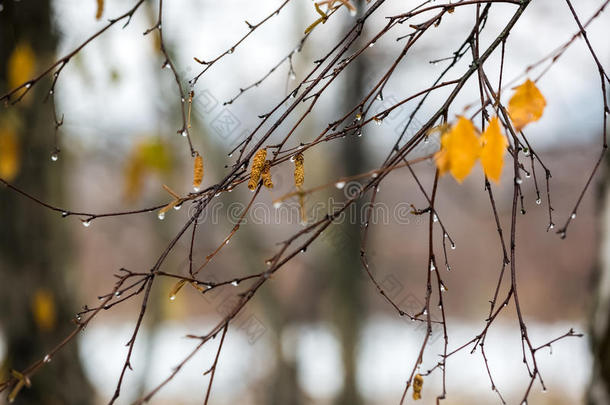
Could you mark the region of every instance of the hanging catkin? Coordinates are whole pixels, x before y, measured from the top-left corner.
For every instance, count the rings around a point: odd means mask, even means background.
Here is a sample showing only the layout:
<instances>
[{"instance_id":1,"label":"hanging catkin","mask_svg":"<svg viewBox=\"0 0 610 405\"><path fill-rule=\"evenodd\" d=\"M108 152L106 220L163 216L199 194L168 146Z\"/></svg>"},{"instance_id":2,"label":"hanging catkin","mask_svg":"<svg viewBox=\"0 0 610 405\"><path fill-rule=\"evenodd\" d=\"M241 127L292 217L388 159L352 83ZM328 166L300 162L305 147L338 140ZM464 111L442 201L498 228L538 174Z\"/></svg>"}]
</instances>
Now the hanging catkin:
<instances>
[{"instance_id":1,"label":"hanging catkin","mask_svg":"<svg viewBox=\"0 0 610 405\"><path fill-rule=\"evenodd\" d=\"M255 190L258 184L265 165L266 157L267 153L266 149L259 149L253 157L250 178L248 185L249 190Z\"/></svg>"},{"instance_id":2,"label":"hanging catkin","mask_svg":"<svg viewBox=\"0 0 610 405\"><path fill-rule=\"evenodd\" d=\"M204 173L203 160L202 156L198 153L197 153L195 157L194 163L193 178L193 187L195 191L199 191L203 178Z\"/></svg>"},{"instance_id":3,"label":"hanging catkin","mask_svg":"<svg viewBox=\"0 0 610 405\"><path fill-rule=\"evenodd\" d=\"M413 400L417 400L421 399L421 393L423 386L423 378L420 374L416 374L414 378L413 385Z\"/></svg>"},{"instance_id":4,"label":"hanging catkin","mask_svg":"<svg viewBox=\"0 0 610 405\"><path fill-rule=\"evenodd\" d=\"M97 0L97 4L96 19L97 20L101 19L104 9L104 0Z\"/></svg>"},{"instance_id":5,"label":"hanging catkin","mask_svg":"<svg viewBox=\"0 0 610 405\"><path fill-rule=\"evenodd\" d=\"M298 153L294 158L294 177L295 185L297 188L301 188L303 186L304 182L304 157L302 153Z\"/></svg>"},{"instance_id":6,"label":"hanging catkin","mask_svg":"<svg viewBox=\"0 0 610 405\"><path fill-rule=\"evenodd\" d=\"M269 189L273 188L273 183L271 177L270 171L271 165L271 161L267 160L264 165L261 175L263 183L264 186Z\"/></svg>"}]
</instances>

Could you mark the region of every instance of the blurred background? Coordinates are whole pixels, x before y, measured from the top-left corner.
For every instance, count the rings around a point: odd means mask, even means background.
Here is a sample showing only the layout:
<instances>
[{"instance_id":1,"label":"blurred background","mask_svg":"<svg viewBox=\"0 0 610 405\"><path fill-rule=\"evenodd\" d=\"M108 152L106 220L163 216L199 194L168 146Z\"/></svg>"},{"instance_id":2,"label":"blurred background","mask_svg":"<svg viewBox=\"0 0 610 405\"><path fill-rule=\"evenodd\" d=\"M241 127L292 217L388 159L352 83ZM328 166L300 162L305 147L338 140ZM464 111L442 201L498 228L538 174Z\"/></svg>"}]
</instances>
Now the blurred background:
<instances>
[{"instance_id":1,"label":"blurred background","mask_svg":"<svg viewBox=\"0 0 610 405\"><path fill-rule=\"evenodd\" d=\"M41 82L19 104L0 110L0 177L51 204L87 212L111 212L153 206L169 199L161 183L184 195L191 190L192 162L186 139L175 133L181 126L178 91L170 70L164 68L157 34L142 35L157 19L157 2L147 1L124 30L119 22L73 57L63 70L55 88L57 116L65 119L57 134L61 152L55 152L53 108L45 99L51 77ZM425 333L423 325L399 317L377 293L360 266L359 221L345 221L332 227L261 289L229 330L212 389L212 404L397 404ZM160 222L155 212L93 221L87 228L75 217L63 218L0 186L0 373L3 377L39 359L72 329L75 314L112 288L118 268L147 271L189 215L188 209L171 212ZM521 303L534 342L541 345L573 328L585 336L560 341L537 356L547 393L535 382L530 404L610 404L610 337L608 330L610 287L606 162L583 201L564 241L548 230L548 201L538 205L533 178L524 178L525 214L518 217L517 261ZM305 28L318 18L310 0L292 0L283 10L201 77L194 89L191 136L205 163L204 187L221 180L234 160L229 154L269 110L282 100L358 18L342 8L316 30L296 53ZM543 118L528 127L528 138L552 173L551 190L554 224L564 224L601 151L603 107L597 70L583 41L579 38L537 84L548 102ZM450 349L462 345L482 331L501 266L502 252L479 165L461 186L448 176L440 180L437 209L457 248L447 250L452 270L439 269L448 288L444 297ZM0 90L2 94L34 76L133 5L131 1L105 0L102 18L96 21L97 2L90 0L4 0L0 2ZM101 314L32 381L15 402L23 404L104 404L113 394L140 305L138 298ZM173 302L167 298L173 282L164 280L156 284L119 403L130 403L162 381L194 346L185 334L204 334L222 318L241 287L228 286L206 296L186 287ZM389 297L415 313L423 307L428 256L426 218L409 214L404 205L427 206L409 170L398 169L382 182L377 200L383 203L382 215L369 227L370 266ZM280 0L248 1L177 0L164 3L164 37L184 85L202 69L192 58L211 60L231 46L248 31L244 19L255 24L281 5ZM219 280L260 272L276 250L276 243L302 229L294 200L274 209L272 201L293 189L291 165L286 163L273 172L275 189L262 192L256 209L228 246L203 271L206 278ZM417 105L417 99L394 111L380 126L366 127L363 136L321 144L305 153L306 189L379 167ZM409 32L407 25L391 30L331 85L288 145L311 141L332 121L346 113L379 80L405 44L395 39ZM449 62L438 60L451 56L467 37L474 22L474 9L462 6L421 39L393 76L376 108L380 110L431 85ZM570 39L578 30L565 3L549 0L534 1L507 39L503 81L522 82L524 69ZM496 384L509 404L519 403L530 379L522 361L518 324L513 305L492 326L485 345ZM464 350L447 360L447 404L497 403L480 353ZM217 345L212 341L150 402L154 404L201 404ZM194 255L198 264L222 242L235 223L235 204L248 203L249 191L238 189L217 199L200 220ZM308 220L320 217L350 194L351 183L342 188L331 187L307 197ZM589 26L587 32L603 66L610 67L610 16L606 11ZM385 17L406 11L418 3L393 0L384 5L365 26L363 43L386 24ZM483 48L495 38L512 15L515 6L494 4L481 39ZM500 184L494 188L500 221L507 230L511 222L512 176L506 169ZM162 267L166 271L187 274L189 241L182 239ZM450 90L433 91L411 123L413 132L434 112ZM450 109L451 118L479 99L477 81L472 79ZM443 347L442 331L434 330L421 370L433 368ZM442 384L438 371L425 379L421 404L433 404ZM580 0L575 9L584 22L604 3L598 0ZM291 63L282 63L270 77L229 104L224 104L292 53ZM425 161L414 168L425 187L432 185L434 165ZM498 80L499 51L484 65L492 80ZM472 59L467 54L445 78L459 78ZM281 139L295 122L288 120L269 143ZM435 152L439 140L433 139L417 155ZM539 187L544 191L544 171L538 166Z\"/></svg>"}]
</instances>

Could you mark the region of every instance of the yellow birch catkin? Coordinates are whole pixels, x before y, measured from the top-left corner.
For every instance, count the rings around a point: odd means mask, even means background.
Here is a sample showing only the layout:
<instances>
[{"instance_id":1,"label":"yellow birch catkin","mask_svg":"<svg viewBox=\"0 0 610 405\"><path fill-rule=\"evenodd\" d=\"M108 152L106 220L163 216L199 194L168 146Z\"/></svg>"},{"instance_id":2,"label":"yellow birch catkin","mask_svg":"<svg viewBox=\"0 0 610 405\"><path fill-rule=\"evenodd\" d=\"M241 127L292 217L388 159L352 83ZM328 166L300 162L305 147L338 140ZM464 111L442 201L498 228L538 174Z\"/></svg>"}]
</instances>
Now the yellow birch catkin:
<instances>
[{"instance_id":1,"label":"yellow birch catkin","mask_svg":"<svg viewBox=\"0 0 610 405\"><path fill-rule=\"evenodd\" d=\"M258 184L265 165L266 157L267 153L266 149L259 149L253 157L250 178L248 185L248 187L251 191L255 190Z\"/></svg>"},{"instance_id":2,"label":"yellow birch catkin","mask_svg":"<svg viewBox=\"0 0 610 405\"><path fill-rule=\"evenodd\" d=\"M267 160L264 165L261 175L263 183L263 185L267 188L272 189L273 187L273 183L271 177L270 171L271 165L271 161Z\"/></svg>"},{"instance_id":3,"label":"yellow birch catkin","mask_svg":"<svg viewBox=\"0 0 610 405\"><path fill-rule=\"evenodd\" d=\"M193 187L195 191L199 191L203 178L204 172L203 159L202 157L198 152L195 157L193 175Z\"/></svg>"},{"instance_id":4,"label":"yellow birch catkin","mask_svg":"<svg viewBox=\"0 0 610 405\"><path fill-rule=\"evenodd\" d=\"M413 385L413 400L417 400L421 399L421 393L423 386L423 378L420 374L416 374L414 378Z\"/></svg>"},{"instance_id":5,"label":"yellow birch catkin","mask_svg":"<svg viewBox=\"0 0 610 405\"><path fill-rule=\"evenodd\" d=\"M104 8L104 0L97 0L97 7L96 16L96 20L100 20L103 14Z\"/></svg>"},{"instance_id":6,"label":"yellow birch catkin","mask_svg":"<svg viewBox=\"0 0 610 405\"><path fill-rule=\"evenodd\" d=\"M294 158L294 177L295 185L297 188L301 188L303 186L304 182L304 157L302 153L298 153Z\"/></svg>"}]
</instances>

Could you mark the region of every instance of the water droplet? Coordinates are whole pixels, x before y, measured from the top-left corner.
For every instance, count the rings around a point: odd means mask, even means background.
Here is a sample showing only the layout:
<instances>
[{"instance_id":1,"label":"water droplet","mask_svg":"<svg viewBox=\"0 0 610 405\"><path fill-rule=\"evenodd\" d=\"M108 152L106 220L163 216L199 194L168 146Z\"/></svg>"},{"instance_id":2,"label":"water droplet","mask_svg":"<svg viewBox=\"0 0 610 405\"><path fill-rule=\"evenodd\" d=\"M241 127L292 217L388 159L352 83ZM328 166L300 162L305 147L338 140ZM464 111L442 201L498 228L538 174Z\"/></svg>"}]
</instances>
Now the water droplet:
<instances>
[{"instance_id":1,"label":"water droplet","mask_svg":"<svg viewBox=\"0 0 610 405\"><path fill-rule=\"evenodd\" d=\"M165 216L165 213L164 212L160 212L159 214L158 212L158 219L160 220L164 220Z\"/></svg>"},{"instance_id":2,"label":"water droplet","mask_svg":"<svg viewBox=\"0 0 610 405\"><path fill-rule=\"evenodd\" d=\"M25 86L26 90L27 89L31 88L32 84L30 83L26 83Z\"/></svg>"},{"instance_id":3,"label":"water droplet","mask_svg":"<svg viewBox=\"0 0 610 405\"><path fill-rule=\"evenodd\" d=\"M65 211L64 211L61 213L62 217L66 218L64 217L66 217L70 214L69 213Z\"/></svg>"},{"instance_id":4,"label":"water droplet","mask_svg":"<svg viewBox=\"0 0 610 405\"><path fill-rule=\"evenodd\" d=\"M362 119L362 115L359 113L358 112L355 116L355 118L358 122L359 121Z\"/></svg>"},{"instance_id":5,"label":"water droplet","mask_svg":"<svg viewBox=\"0 0 610 405\"><path fill-rule=\"evenodd\" d=\"M193 187L193 188L195 192L201 191L200 190L200 188L196 186Z\"/></svg>"},{"instance_id":6,"label":"water droplet","mask_svg":"<svg viewBox=\"0 0 610 405\"><path fill-rule=\"evenodd\" d=\"M382 101L383 99L383 97L381 93L378 93L376 97L377 102L378 101Z\"/></svg>"},{"instance_id":7,"label":"water droplet","mask_svg":"<svg viewBox=\"0 0 610 405\"><path fill-rule=\"evenodd\" d=\"M560 232L560 237L561 239L565 239L566 237L566 233L567 232L564 231Z\"/></svg>"},{"instance_id":8,"label":"water droplet","mask_svg":"<svg viewBox=\"0 0 610 405\"><path fill-rule=\"evenodd\" d=\"M438 218L436 214L433 214L433 222L438 222Z\"/></svg>"},{"instance_id":9,"label":"water droplet","mask_svg":"<svg viewBox=\"0 0 610 405\"><path fill-rule=\"evenodd\" d=\"M227 156L231 158L233 155L232 151L231 153L227 154L229 155Z\"/></svg>"},{"instance_id":10,"label":"water droplet","mask_svg":"<svg viewBox=\"0 0 610 405\"><path fill-rule=\"evenodd\" d=\"M441 284L440 286L440 290L441 292L445 292L446 290L446 288L444 284Z\"/></svg>"},{"instance_id":11,"label":"water droplet","mask_svg":"<svg viewBox=\"0 0 610 405\"><path fill-rule=\"evenodd\" d=\"M370 48L372 48L375 44L375 42L371 42L368 46Z\"/></svg>"},{"instance_id":12,"label":"water droplet","mask_svg":"<svg viewBox=\"0 0 610 405\"><path fill-rule=\"evenodd\" d=\"M304 247L300 250L301 253L305 253L307 249L308 248Z\"/></svg>"},{"instance_id":13,"label":"water droplet","mask_svg":"<svg viewBox=\"0 0 610 405\"><path fill-rule=\"evenodd\" d=\"M525 176L526 178L530 178L531 176L531 175L528 171Z\"/></svg>"},{"instance_id":14,"label":"water droplet","mask_svg":"<svg viewBox=\"0 0 610 405\"><path fill-rule=\"evenodd\" d=\"M430 270L431 272L436 270L436 268L433 262L430 262Z\"/></svg>"},{"instance_id":15,"label":"water droplet","mask_svg":"<svg viewBox=\"0 0 610 405\"><path fill-rule=\"evenodd\" d=\"M373 172L375 173L372 173L371 177L373 178L377 178L378 177L378 173L377 172Z\"/></svg>"},{"instance_id":16,"label":"water droplet","mask_svg":"<svg viewBox=\"0 0 610 405\"><path fill-rule=\"evenodd\" d=\"M214 195L214 197L216 197L220 196L221 192L216 192Z\"/></svg>"},{"instance_id":17,"label":"water droplet","mask_svg":"<svg viewBox=\"0 0 610 405\"><path fill-rule=\"evenodd\" d=\"M522 185L523 179L522 181L521 177L517 177L515 180L516 184L520 185L521 183Z\"/></svg>"},{"instance_id":18,"label":"water droplet","mask_svg":"<svg viewBox=\"0 0 610 405\"><path fill-rule=\"evenodd\" d=\"M234 52L234 48L230 48L227 52L228 54L232 54Z\"/></svg>"},{"instance_id":19,"label":"water droplet","mask_svg":"<svg viewBox=\"0 0 610 405\"><path fill-rule=\"evenodd\" d=\"M525 158L526 156L527 158L530 154L530 152L529 148L524 148L523 150Z\"/></svg>"},{"instance_id":20,"label":"water droplet","mask_svg":"<svg viewBox=\"0 0 610 405\"><path fill-rule=\"evenodd\" d=\"M294 72L290 72L290 75L289 76L291 80L296 80L296 74Z\"/></svg>"},{"instance_id":21,"label":"water droplet","mask_svg":"<svg viewBox=\"0 0 610 405\"><path fill-rule=\"evenodd\" d=\"M51 160L53 161L57 161L59 157L57 152L53 152L51 155Z\"/></svg>"},{"instance_id":22,"label":"water droplet","mask_svg":"<svg viewBox=\"0 0 610 405\"><path fill-rule=\"evenodd\" d=\"M89 227L91 223L91 221L89 220L81 220L84 227Z\"/></svg>"},{"instance_id":23,"label":"water droplet","mask_svg":"<svg viewBox=\"0 0 610 405\"><path fill-rule=\"evenodd\" d=\"M448 234L446 233L445 232L443 236L445 237L443 238L448 238Z\"/></svg>"},{"instance_id":24,"label":"water droplet","mask_svg":"<svg viewBox=\"0 0 610 405\"><path fill-rule=\"evenodd\" d=\"M180 205L176 205L172 208L175 208L173 209L177 211L181 209L182 204L178 204Z\"/></svg>"},{"instance_id":25,"label":"water droplet","mask_svg":"<svg viewBox=\"0 0 610 405\"><path fill-rule=\"evenodd\" d=\"M174 294L173 294L169 296L169 300L172 301L174 301L176 299L176 295Z\"/></svg>"},{"instance_id":26,"label":"water droplet","mask_svg":"<svg viewBox=\"0 0 610 405\"><path fill-rule=\"evenodd\" d=\"M80 314L76 314L75 317L76 321L80 322L81 320L82 319Z\"/></svg>"},{"instance_id":27,"label":"water droplet","mask_svg":"<svg viewBox=\"0 0 610 405\"><path fill-rule=\"evenodd\" d=\"M49 95L53 95L54 93L55 92L51 89L50 91L49 89Z\"/></svg>"},{"instance_id":28,"label":"water droplet","mask_svg":"<svg viewBox=\"0 0 610 405\"><path fill-rule=\"evenodd\" d=\"M428 313L427 309L424 309L423 311L423 315L427 315Z\"/></svg>"},{"instance_id":29,"label":"water droplet","mask_svg":"<svg viewBox=\"0 0 610 405\"><path fill-rule=\"evenodd\" d=\"M548 230L550 230L554 229L555 225L554 223L550 223L548 227Z\"/></svg>"},{"instance_id":30,"label":"water droplet","mask_svg":"<svg viewBox=\"0 0 610 405\"><path fill-rule=\"evenodd\" d=\"M526 210L525 209L521 209L521 211L520 211L522 215L525 215L526 214Z\"/></svg>"},{"instance_id":31,"label":"water droplet","mask_svg":"<svg viewBox=\"0 0 610 405\"><path fill-rule=\"evenodd\" d=\"M187 135L187 131L185 130L183 130L179 133L184 137L188 136Z\"/></svg>"},{"instance_id":32,"label":"water droplet","mask_svg":"<svg viewBox=\"0 0 610 405\"><path fill-rule=\"evenodd\" d=\"M576 218L576 214L574 211L571 215L571 219L575 219Z\"/></svg>"},{"instance_id":33,"label":"water droplet","mask_svg":"<svg viewBox=\"0 0 610 405\"><path fill-rule=\"evenodd\" d=\"M121 296L122 292L121 294L121 291L116 291L115 293L115 297L117 297L117 298Z\"/></svg>"},{"instance_id":34,"label":"water droplet","mask_svg":"<svg viewBox=\"0 0 610 405\"><path fill-rule=\"evenodd\" d=\"M185 100L182 96L181 101L183 104L185 101Z\"/></svg>"},{"instance_id":35,"label":"water droplet","mask_svg":"<svg viewBox=\"0 0 610 405\"><path fill-rule=\"evenodd\" d=\"M542 201L541 200L540 198L537 198L536 203L538 205L540 205Z\"/></svg>"},{"instance_id":36,"label":"water droplet","mask_svg":"<svg viewBox=\"0 0 610 405\"><path fill-rule=\"evenodd\" d=\"M376 192L380 192L380 187L378 186L377 185Z\"/></svg>"},{"instance_id":37,"label":"water droplet","mask_svg":"<svg viewBox=\"0 0 610 405\"><path fill-rule=\"evenodd\" d=\"M344 188L346 183L344 182L346 181L340 181L336 183L335 182L335 187L338 189L342 189Z\"/></svg>"},{"instance_id":38,"label":"water droplet","mask_svg":"<svg viewBox=\"0 0 610 405\"><path fill-rule=\"evenodd\" d=\"M47 356L46 354L43 360L44 363L50 363L51 361L51 357L48 353Z\"/></svg>"},{"instance_id":39,"label":"water droplet","mask_svg":"<svg viewBox=\"0 0 610 405\"><path fill-rule=\"evenodd\" d=\"M239 281L237 280L233 280L231 283L231 285L237 287L239 285Z\"/></svg>"},{"instance_id":40,"label":"water droplet","mask_svg":"<svg viewBox=\"0 0 610 405\"><path fill-rule=\"evenodd\" d=\"M230 239L226 239L224 243L226 245L229 243Z\"/></svg>"},{"instance_id":41,"label":"water droplet","mask_svg":"<svg viewBox=\"0 0 610 405\"><path fill-rule=\"evenodd\" d=\"M383 121L384 120L378 117L374 117L373 120L377 126L378 126L382 125Z\"/></svg>"},{"instance_id":42,"label":"water droplet","mask_svg":"<svg viewBox=\"0 0 610 405\"><path fill-rule=\"evenodd\" d=\"M455 243L452 243L451 245L451 249L454 250L456 249L456 247Z\"/></svg>"}]
</instances>

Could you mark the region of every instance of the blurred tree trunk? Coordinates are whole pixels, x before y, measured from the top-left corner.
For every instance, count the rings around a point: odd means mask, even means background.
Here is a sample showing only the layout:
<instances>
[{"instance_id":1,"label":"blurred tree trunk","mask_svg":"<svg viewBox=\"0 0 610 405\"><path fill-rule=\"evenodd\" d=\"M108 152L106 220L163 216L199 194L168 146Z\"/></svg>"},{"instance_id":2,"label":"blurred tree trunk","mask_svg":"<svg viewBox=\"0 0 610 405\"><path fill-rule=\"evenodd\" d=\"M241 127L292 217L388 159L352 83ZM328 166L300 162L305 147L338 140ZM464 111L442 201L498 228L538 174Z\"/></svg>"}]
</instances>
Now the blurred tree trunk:
<instances>
[{"instance_id":1,"label":"blurred tree trunk","mask_svg":"<svg viewBox=\"0 0 610 405\"><path fill-rule=\"evenodd\" d=\"M359 200L355 206L355 215L347 215L344 223L336 225L342 228L338 232L343 240L338 245L334 247L337 251L333 253L330 287L334 294L333 309L334 320L338 332L342 350L342 357L344 376L344 382L342 391L334 403L338 405L358 405L362 403L357 384L357 346L364 317L363 310L363 303L362 272L359 253L360 247L361 209L363 203ZM360 100L364 91L366 76L366 59L362 57L355 60L352 67L346 71L345 83L346 87L343 110L351 110L356 100ZM341 156L339 161L344 162L345 176L354 175L362 172L366 167L366 159L363 146L363 138L356 141L342 142ZM366 3L362 0L354 1L360 17L363 13ZM362 47L362 40L358 39L353 45L357 48ZM351 17L346 24L351 27L355 20Z\"/></svg>"},{"instance_id":2,"label":"blurred tree trunk","mask_svg":"<svg viewBox=\"0 0 610 405\"><path fill-rule=\"evenodd\" d=\"M605 405L610 404L610 179L608 175L610 170L610 159L606 157L603 169L602 183L599 192L598 204L600 215L599 237L600 237L598 265L594 272L592 285L597 289L590 321L590 341L593 357L593 370L591 382L587 396L588 405Z\"/></svg>"},{"instance_id":3,"label":"blurred tree trunk","mask_svg":"<svg viewBox=\"0 0 610 405\"><path fill-rule=\"evenodd\" d=\"M70 288L65 271L66 258L69 253L66 232L61 230L64 226L60 214L49 211L0 186L0 217L2 222L0 237L0 319L7 354L1 369L4 378L11 369L19 370L44 357L46 351L58 344L74 327L70 322L75 313L74 290ZM42 199L61 203L61 160L52 163L50 158L53 147L52 105L41 101L51 85L48 79L35 86L23 102L0 112L0 121L17 122L16 133L20 145L21 167L13 183ZM31 2L2 1L4 9L0 14L0 76L2 93L8 90L7 61L18 43L26 43L31 46L38 62L37 72L52 59L56 43L51 26L51 0ZM87 404L92 402L92 391L83 374L77 353L77 347L74 341L57 354L50 363L32 378L32 387L23 389L16 400L16 404L39 404L52 405ZM34 307L39 308L39 315L35 316Z\"/></svg>"}]
</instances>

